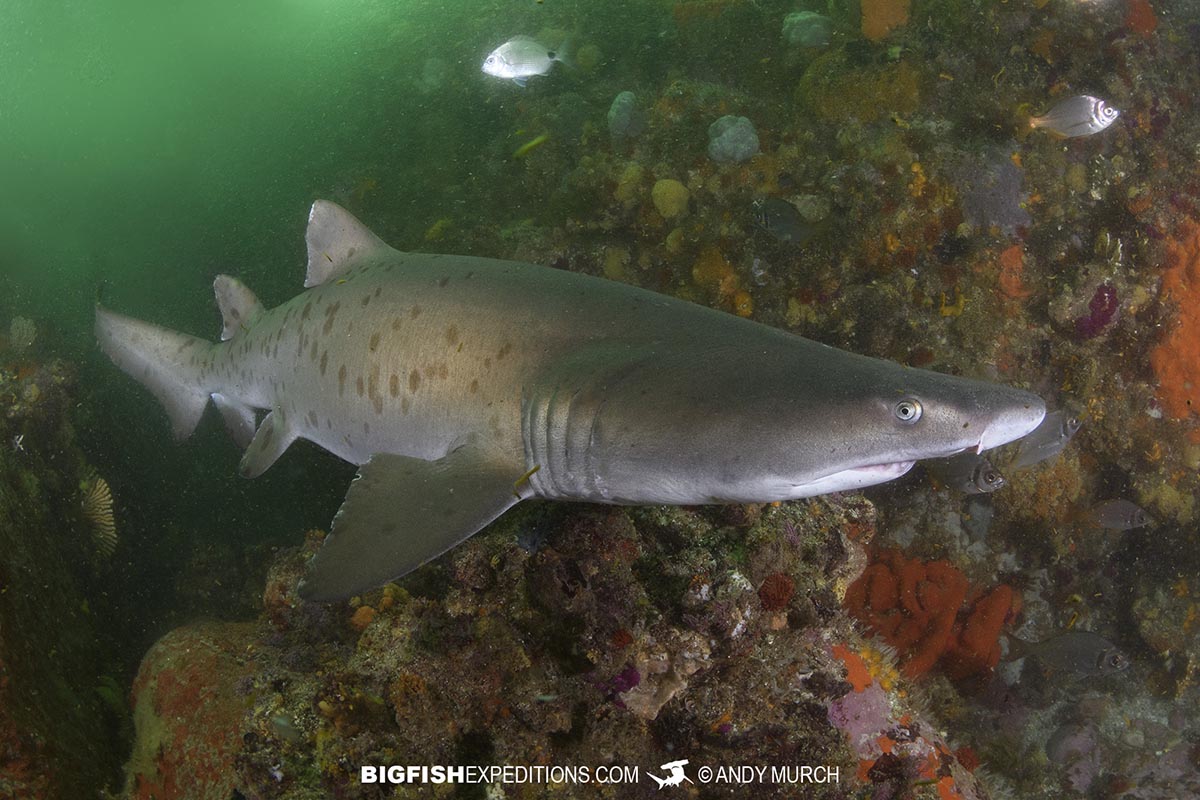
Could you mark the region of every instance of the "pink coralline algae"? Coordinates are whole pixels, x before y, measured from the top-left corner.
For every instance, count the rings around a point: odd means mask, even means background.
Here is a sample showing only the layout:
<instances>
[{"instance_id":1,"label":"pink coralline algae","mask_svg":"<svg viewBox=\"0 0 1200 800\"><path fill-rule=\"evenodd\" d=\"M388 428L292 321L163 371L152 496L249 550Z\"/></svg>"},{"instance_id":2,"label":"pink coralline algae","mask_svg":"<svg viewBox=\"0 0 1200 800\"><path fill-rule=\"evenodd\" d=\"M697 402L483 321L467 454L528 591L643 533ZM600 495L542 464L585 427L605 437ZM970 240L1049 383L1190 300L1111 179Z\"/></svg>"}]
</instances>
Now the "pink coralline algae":
<instances>
[{"instance_id":1,"label":"pink coralline algae","mask_svg":"<svg viewBox=\"0 0 1200 800\"><path fill-rule=\"evenodd\" d=\"M878 683L873 683L860 692L852 691L831 703L828 709L828 718L830 723L847 733L853 745L858 748L869 742L873 742L882 730L888 727L891 722L891 708L886 693Z\"/></svg>"},{"instance_id":2,"label":"pink coralline algae","mask_svg":"<svg viewBox=\"0 0 1200 800\"><path fill-rule=\"evenodd\" d=\"M1082 339L1086 340L1096 337L1101 333L1114 321L1120 305L1115 287L1109 283L1104 283L1098 286L1088 306L1088 314L1076 320L1076 333Z\"/></svg>"}]
</instances>

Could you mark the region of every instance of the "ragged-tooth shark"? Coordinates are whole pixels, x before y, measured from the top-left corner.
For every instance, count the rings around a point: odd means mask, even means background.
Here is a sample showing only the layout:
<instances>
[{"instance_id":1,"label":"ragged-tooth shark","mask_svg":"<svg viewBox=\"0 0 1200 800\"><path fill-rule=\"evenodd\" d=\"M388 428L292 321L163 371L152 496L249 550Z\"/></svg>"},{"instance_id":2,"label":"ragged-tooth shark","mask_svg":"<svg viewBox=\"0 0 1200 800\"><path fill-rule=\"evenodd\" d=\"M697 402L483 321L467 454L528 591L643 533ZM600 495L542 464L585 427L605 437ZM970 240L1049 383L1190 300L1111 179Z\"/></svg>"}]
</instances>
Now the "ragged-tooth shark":
<instances>
[{"instance_id":1,"label":"ragged-tooth shark","mask_svg":"<svg viewBox=\"0 0 1200 800\"><path fill-rule=\"evenodd\" d=\"M244 452L240 470L247 477L259 476L299 437L361 466L300 591L318 601L345 597L404 575L474 534L522 499L532 497L617 504L692 504L782 501L874 485L904 475L917 460L990 449L1030 433L1045 416L1044 401L1029 392L845 352L742 318L623 284L539 266L484 258L399 252L386 245L343 208L317 200L307 221L307 291L268 311L240 281L221 274L213 286L225 326L217 344L96 307L96 333L101 347L120 368L147 387L165 406L177 439L191 434L211 397Z\"/></svg>"}]
</instances>

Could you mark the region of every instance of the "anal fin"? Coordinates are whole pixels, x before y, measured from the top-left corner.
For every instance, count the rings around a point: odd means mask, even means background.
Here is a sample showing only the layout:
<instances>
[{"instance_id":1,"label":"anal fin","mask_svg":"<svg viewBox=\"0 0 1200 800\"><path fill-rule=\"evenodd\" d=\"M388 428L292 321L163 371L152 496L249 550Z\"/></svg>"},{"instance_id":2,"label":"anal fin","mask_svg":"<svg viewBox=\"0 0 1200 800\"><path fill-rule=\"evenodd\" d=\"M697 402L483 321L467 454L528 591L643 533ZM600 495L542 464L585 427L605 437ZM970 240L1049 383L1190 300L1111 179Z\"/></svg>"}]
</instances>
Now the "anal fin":
<instances>
[{"instance_id":1,"label":"anal fin","mask_svg":"<svg viewBox=\"0 0 1200 800\"><path fill-rule=\"evenodd\" d=\"M467 443L435 462L389 454L376 454L361 468L334 520L331 532L310 565L309 573L299 590L303 598L323 601L344 598L402 576L457 545L487 525L520 500L515 487L522 476L523 466L519 462L507 463L485 447Z\"/></svg>"},{"instance_id":2,"label":"anal fin","mask_svg":"<svg viewBox=\"0 0 1200 800\"><path fill-rule=\"evenodd\" d=\"M222 417L227 429L237 445L243 449L249 446L255 433L255 409L231 399L220 393L213 393L211 397Z\"/></svg>"}]
</instances>

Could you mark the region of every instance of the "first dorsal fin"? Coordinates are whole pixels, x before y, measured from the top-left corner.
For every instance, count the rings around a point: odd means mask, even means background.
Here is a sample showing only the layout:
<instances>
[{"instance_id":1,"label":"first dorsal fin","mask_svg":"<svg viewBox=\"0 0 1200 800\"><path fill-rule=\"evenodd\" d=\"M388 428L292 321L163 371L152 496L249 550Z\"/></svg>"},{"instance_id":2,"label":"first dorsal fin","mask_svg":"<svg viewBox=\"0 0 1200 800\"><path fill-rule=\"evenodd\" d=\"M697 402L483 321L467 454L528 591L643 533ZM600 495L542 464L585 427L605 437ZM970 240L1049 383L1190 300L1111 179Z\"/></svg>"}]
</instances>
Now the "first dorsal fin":
<instances>
[{"instance_id":1,"label":"first dorsal fin","mask_svg":"<svg viewBox=\"0 0 1200 800\"><path fill-rule=\"evenodd\" d=\"M239 280L227 275L218 275L214 281L214 293L222 318L223 327L220 339L226 341L233 337L239 330L249 328L257 317L262 313L263 307L253 292Z\"/></svg>"},{"instance_id":2,"label":"first dorsal fin","mask_svg":"<svg viewBox=\"0 0 1200 800\"><path fill-rule=\"evenodd\" d=\"M351 214L337 204L324 200L316 200L311 208L306 235L307 253L308 257L305 287L311 287L322 284L339 275L361 259L388 249L387 245Z\"/></svg>"}]
</instances>

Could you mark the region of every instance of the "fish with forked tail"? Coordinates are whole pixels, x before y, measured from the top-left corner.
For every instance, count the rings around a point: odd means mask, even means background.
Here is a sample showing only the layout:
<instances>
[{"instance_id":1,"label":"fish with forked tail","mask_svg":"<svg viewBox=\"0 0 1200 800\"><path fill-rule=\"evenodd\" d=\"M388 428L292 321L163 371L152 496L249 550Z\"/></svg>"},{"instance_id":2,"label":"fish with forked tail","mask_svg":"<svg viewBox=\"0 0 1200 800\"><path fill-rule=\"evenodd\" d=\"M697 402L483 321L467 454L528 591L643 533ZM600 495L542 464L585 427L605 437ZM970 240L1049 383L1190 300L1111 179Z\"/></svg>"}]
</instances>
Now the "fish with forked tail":
<instances>
[{"instance_id":1,"label":"fish with forked tail","mask_svg":"<svg viewBox=\"0 0 1200 800\"><path fill-rule=\"evenodd\" d=\"M1060 137L1069 138L1088 136L1099 132L1107 128L1115 122L1119 115L1118 110L1108 105L1104 100L1088 95L1079 95L1064 100L1057 104L1044 115L1032 117L1029 122L1031 127L1044 129Z\"/></svg>"},{"instance_id":2,"label":"fish with forked tail","mask_svg":"<svg viewBox=\"0 0 1200 800\"><path fill-rule=\"evenodd\" d=\"M1153 524L1154 520L1149 516L1145 510L1130 501L1118 498L1106 501L1097 505L1088 512L1086 517L1093 522L1103 528L1111 530L1124 531L1132 530Z\"/></svg>"},{"instance_id":3,"label":"fish with forked tail","mask_svg":"<svg viewBox=\"0 0 1200 800\"><path fill-rule=\"evenodd\" d=\"M263 472L299 437L361 467L300 592L310 600L346 597L403 575L465 540L525 497L619 504L691 504L788 500L878 484L907 473L915 461L1000 446L1035 429L1045 413L1044 401L1029 392L855 355L741 318L620 283L527 264L474 257L397 252L336 204L317 200L308 218L306 292L267 310L243 284L225 275L214 284L224 324L219 344L97 308L95 327L100 346L119 367L147 387L165 406L177 439L190 435L211 398L244 451L240 471L251 478ZM256 408L269 412L256 427Z\"/></svg>"},{"instance_id":4,"label":"fish with forked tail","mask_svg":"<svg viewBox=\"0 0 1200 800\"><path fill-rule=\"evenodd\" d=\"M1005 660L1011 661L1032 656L1048 670L1085 677L1096 677L1118 673L1127 669L1130 664L1128 657L1111 642L1099 634L1082 630L1070 630L1038 642L1030 642L1014 637L1008 638L1009 650Z\"/></svg>"},{"instance_id":5,"label":"fish with forked tail","mask_svg":"<svg viewBox=\"0 0 1200 800\"><path fill-rule=\"evenodd\" d=\"M1073 416L1062 410L1056 410L1045 415L1040 425L1023 440L1011 465L1013 469L1029 467L1058 456L1083 425L1079 417Z\"/></svg>"},{"instance_id":6,"label":"fish with forked tail","mask_svg":"<svg viewBox=\"0 0 1200 800\"><path fill-rule=\"evenodd\" d=\"M1005 486L1007 482L1003 474L995 468L987 457L971 452L965 452L947 459L931 460L925 464L926 470L937 483L966 494L990 494Z\"/></svg>"}]
</instances>

